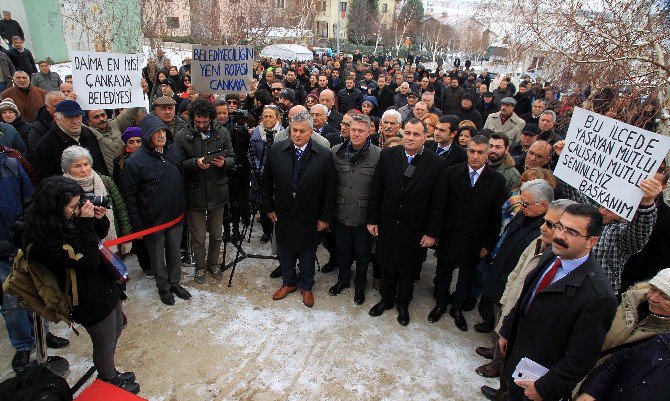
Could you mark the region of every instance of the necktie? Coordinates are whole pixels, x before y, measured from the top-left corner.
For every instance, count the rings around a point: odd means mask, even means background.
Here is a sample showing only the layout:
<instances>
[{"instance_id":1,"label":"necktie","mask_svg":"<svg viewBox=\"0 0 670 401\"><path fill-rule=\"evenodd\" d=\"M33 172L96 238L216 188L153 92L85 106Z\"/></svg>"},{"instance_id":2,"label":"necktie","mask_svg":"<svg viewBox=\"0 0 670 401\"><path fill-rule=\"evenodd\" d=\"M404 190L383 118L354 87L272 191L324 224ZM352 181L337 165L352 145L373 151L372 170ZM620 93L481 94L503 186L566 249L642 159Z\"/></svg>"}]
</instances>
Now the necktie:
<instances>
[{"instance_id":1,"label":"necktie","mask_svg":"<svg viewBox=\"0 0 670 401\"><path fill-rule=\"evenodd\" d=\"M296 147L295 150L296 159L300 159L303 153L303 149L302 151L301 149Z\"/></svg>"},{"instance_id":2,"label":"necktie","mask_svg":"<svg viewBox=\"0 0 670 401\"><path fill-rule=\"evenodd\" d=\"M411 166L411 163L414 157L412 156L408 156L407 158L409 166L410 164Z\"/></svg>"},{"instance_id":3,"label":"necktie","mask_svg":"<svg viewBox=\"0 0 670 401\"><path fill-rule=\"evenodd\" d=\"M443 148L439 147L437 149L437 155L441 155L447 151Z\"/></svg>"},{"instance_id":4,"label":"necktie","mask_svg":"<svg viewBox=\"0 0 670 401\"><path fill-rule=\"evenodd\" d=\"M470 179L471 187L475 187L474 186L476 182L477 172L476 170L474 171L472 171L470 175Z\"/></svg>"},{"instance_id":5,"label":"necktie","mask_svg":"<svg viewBox=\"0 0 670 401\"><path fill-rule=\"evenodd\" d=\"M560 258L557 258L551 267L543 277L538 286L536 290L528 304L529 306L533 300L536 295L550 285L557 272L558 268L562 265Z\"/></svg>"}]
</instances>

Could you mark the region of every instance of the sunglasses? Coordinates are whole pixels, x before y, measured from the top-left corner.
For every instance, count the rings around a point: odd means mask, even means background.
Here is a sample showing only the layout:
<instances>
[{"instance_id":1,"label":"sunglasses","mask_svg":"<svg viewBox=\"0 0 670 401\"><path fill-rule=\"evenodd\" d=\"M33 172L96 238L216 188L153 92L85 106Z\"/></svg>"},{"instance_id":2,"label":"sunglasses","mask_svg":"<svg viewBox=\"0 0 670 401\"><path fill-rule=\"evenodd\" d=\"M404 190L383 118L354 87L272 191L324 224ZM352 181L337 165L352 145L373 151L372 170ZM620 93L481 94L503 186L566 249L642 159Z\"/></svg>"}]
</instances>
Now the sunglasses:
<instances>
[{"instance_id":1,"label":"sunglasses","mask_svg":"<svg viewBox=\"0 0 670 401\"><path fill-rule=\"evenodd\" d=\"M239 104L239 102L234 100L228 100L230 101L226 101L226 103L231 105L235 105Z\"/></svg>"},{"instance_id":2,"label":"sunglasses","mask_svg":"<svg viewBox=\"0 0 670 401\"><path fill-rule=\"evenodd\" d=\"M272 91L280 91L283 89L281 88L272 88Z\"/></svg>"},{"instance_id":3,"label":"sunglasses","mask_svg":"<svg viewBox=\"0 0 670 401\"><path fill-rule=\"evenodd\" d=\"M554 227L557 223L554 223L550 221L545 218L544 221L544 222L548 229L553 229Z\"/></svg>"}]
</instances>

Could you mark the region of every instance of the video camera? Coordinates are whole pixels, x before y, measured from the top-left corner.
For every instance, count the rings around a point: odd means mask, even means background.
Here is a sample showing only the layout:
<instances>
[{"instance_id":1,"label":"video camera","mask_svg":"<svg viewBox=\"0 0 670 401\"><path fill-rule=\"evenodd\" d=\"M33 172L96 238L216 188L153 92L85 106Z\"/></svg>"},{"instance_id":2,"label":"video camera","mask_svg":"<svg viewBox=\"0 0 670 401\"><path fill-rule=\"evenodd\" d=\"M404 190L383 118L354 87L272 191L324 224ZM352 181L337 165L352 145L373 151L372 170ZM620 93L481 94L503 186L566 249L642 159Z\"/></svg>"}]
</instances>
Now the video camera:
<instances>
[{"instance_id":1,"label":"video camera","mask_svg":"<svg viewBox=\"0 0 670 401\"><path fill-rule=\"evenodd\" d=\"M234 111L233 111L231 115L235 125L237 126L241 126L246 125L247 119L249 115L249 111L242 109L238 109Z\"/></svg>"},{"instance_id":2,"label":"video camera","mask_svg":"<svg viewBox=\"0 0 670 401\"><path fill-rule=\"evenodd\" d=\"M92 193L88 192L81 195L79 203L82 205L87 201L90 201L94 206L103 207L108 209L111 208L109 196L96 196Z\"/></svg>"}]
</instances>

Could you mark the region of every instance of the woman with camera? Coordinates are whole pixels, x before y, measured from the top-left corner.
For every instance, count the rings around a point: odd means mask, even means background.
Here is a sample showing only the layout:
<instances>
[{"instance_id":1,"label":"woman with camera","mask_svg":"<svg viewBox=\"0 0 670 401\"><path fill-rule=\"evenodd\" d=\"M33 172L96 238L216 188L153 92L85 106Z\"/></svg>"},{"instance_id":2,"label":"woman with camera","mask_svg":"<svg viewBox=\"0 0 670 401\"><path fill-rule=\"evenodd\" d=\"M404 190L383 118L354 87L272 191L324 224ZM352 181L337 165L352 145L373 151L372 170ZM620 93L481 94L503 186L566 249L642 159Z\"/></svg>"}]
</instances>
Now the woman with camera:
<instances>
[{"instance_id":1,"label":"woman with camera","mask_svg":"<svg viewBox=\"0 0 670 401\"><path fill-rule=\"evenodd\" d=\"M98 378L133 393L139 392L139 387L132 372L121 373L116 370L114 360L115 349L123 327L120 290L111 274L102 263L98 246L99 240L107 235L110 226L105 207L95 206L88 200L82 201L83 190L74 180L64 177L55 176L44 180L33 196L32 201L26 212L26 229L23 235L24 250L29 261L41 264L54 273L58 279L61 287L65 291L67 268L73 268L76 276L78 304L72 307L72 319L83 326L90 335L93 347L93 361L98 373Z\"/></svg>"},{"instance_id":2,"label":"woman with camera","mask_svg":"<svg viewBox=\"0 0 670 401\"><path fill-rule=\"evenodd\" d=\"M100 175L92 169L92 157L88 150L82 147L74 145L65 149L61 157L61 165L64 177L70 178L78 184L82 189L86 197L95 197L95 203L107 200L99 206L106 206L106 215L111 223L109 231L103 242L108 241L127 234L131 233L131 228L128 216L122 196L113 181L108 177ZM116 250L116 246L110 248L114 253ZM129 249L121 253L128 253Z\"/></svg>"}]
</instances>

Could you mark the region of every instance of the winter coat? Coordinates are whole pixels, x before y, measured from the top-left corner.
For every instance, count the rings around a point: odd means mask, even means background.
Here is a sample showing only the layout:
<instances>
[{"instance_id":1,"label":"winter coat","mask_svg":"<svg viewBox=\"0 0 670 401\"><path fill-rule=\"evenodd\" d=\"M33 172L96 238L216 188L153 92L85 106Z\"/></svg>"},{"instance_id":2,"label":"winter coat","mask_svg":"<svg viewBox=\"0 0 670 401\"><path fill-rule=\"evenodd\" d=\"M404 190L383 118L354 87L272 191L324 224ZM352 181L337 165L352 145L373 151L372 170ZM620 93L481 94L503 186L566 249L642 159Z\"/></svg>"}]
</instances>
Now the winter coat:
<instances>
[{"instance_id":1,"label":"winter coat","mask_svg":"<svg viewBox=\"0 0 670 401\"><path fill-rule=\"evenodd\" d=\"M494 103L499 106L502 99L506 97L512 97L514 93L509 85L508 86L505 90L501 90L500 87L499 87L492 91L493 95L493 103Z\"/></svg>"},{"instance_id":2,"label":"winter coat","mask_svg":"<svg viewBox=\"0 0 670 401\"><path fill-rule=\"evenodd\" d=\"M338 98L339 112L344 114L351 109L357 109L362 101L363 99L363 94L358 89L354 88L352 90L348 90L345 88L338 93Z\"/></svg>"},{"instance_id":3,"label":"winter coat","mask_svg":"<svg viewBox=\"0 0 670 401\"><path fill-rule=\"evenodd\" d=\"M34 74L31 78L31 84L34 86L44 90L47 92L54 91L59 91L62 81L59 75L55 72L50 72L46 74L39 72Z\"/></svg>"},{"instance_id":4,"label":"winter coat","mask_svg":"<svg viewBox=\"0 0 670 401\"><path fill-rule=\"evenodd\" d=\"M0 51L0 69L4 77L6 87L10 87L13 81L12 77L16 70L10 58L2 51Z\"/></svg>"},{"instance_id":5,"label":"winter coat","mask_svg":"<svg viewBox=\"0 0 670 401\"><path fill-rule=\"evenodd\" d=\"M517 264L522 254L526 249L530 243L540 235L540 227L544 222L544 215L533 217L527 217L522 213L518 213L509 223L503 233L504 238L492 262L489 270L485 277L484 294L488 295L494 302L498 303L502 297L505 290L509 275Z\"/></svg>"},{"instance_id":6,"label":"winter coat","mask_svg":"<svg viewBox=\"0 0 670 401\"><path fill-rule=\"evenodd\" d=\"M517 93L512 97L518 102L514 109L515 113L518 115L524 115L531 112L532 108L532 100L531 96L527 93L523 94Z\"/></svg>"},{"instance_id":7,"label":"winter coat","mask_svg":"<svg viewBox=\"0 0 670 401\"><path fill-rule=\"evenodd\" d=\"M22 116L18 116L10 125L14 127L19 134L24 143L25 147L24 152L27 152L28 148L29 133L31 126L31 124L25 121Z\"/></svg>"},{"instance_id":8,"label":"winter coat","mask_svg":"<svg viewBox=\"0 0 670 401\"><path fill-rule=\"evenodd\" d=\"M318 220L328 223L333 223L336 178L331 151L311 140L303 155L303 165L298 176L297 191L293 192L292 182L295 160L295 146L289 138L280 142L276 142L271 146L267 164L264 170L262 186L262 210L266 213L274 212L277 216L275 231L278 246L288 250L299 251L316 248L323 237L317 229Z\"/></svg>"},{"instance_id":9,"label":"winter coat","mask_svg":"<svg viewBox=\"0 0 670 401\"><path fill-rule=\"evenodd\" d=\"M500 111L499 106L492 102L490 103L485 103L483 99L479 99L481 100L477 104L476 109L482 116L483 121L486 122L489 116Z\"/></svg>"},{"instance_id":10,"label":"winter coat","mask_svg":"<svg viewBox=\"0 0 670 401\"><path fill-rule=\"evenodd\" d=\"M605 339L602 349L605 351L617 346L649 338L657 334L670 332L670 317L662 317L647 313L648 311L647 293L649 289L648 281L636 285L622 294L621 301L618 307L611 327ZM644 308L646 316L644 319L640 320L640 308Z\"/></svg>"},{"instance_id":11,"label":"winter coat","mask_svg":"<svg viewBox=\"0 0 670 401\"><path fill-rule=\"evenodd\" d=\"M126 207L120 191L114 181L109 176L100 176L108 193L113 212L115 228L116 228L117 237L125 236L131 233L132 229Z\"/></svg>"},{"instance_id":12,"label":"winter coat","mask_svg":"<svg viewBox=\"0 0 670 401\"><path fill-rule=\"evenodd\" d=\"M34 188L38 183L37 176L35 170L23 155L18 150L0 145L0 152L4 152L8 157L16 159L22 167L24 171L28 177Z\"/></svg>"},{"instance_id":13,"label":"winter coat","mask_svg":"<svg viewBox=\"0 0 670 401\"><path fill-rule=\"evenodd\" d=\"M520 134L526 122L520 118L514 113L503 123L500 117L500 111L489 115L484 126L484 127L492 130L497 133L506 135L510 141L510 145L516 144L519 140Z\"/></svg>"},{"instance_id":14,"label":"winter coat","mask_svg":"<svg viewBox=\"0 0 670 401\"><path fill-rule=\"evenodd\" d=\"M307 93L305 89L298 79L297 79L290 83L286 80L284 80L284 87L292 89L295 93L295 105L304 105L306 99Z\"/></svg>"},{"instance_id":15,"label":"winter coat","mask_svg":"<svg viewBox=\"0 0 670 401\"><path fill-rule=\"evenodd\" d=\"M483 129L484 121L482 116L473 106L469 109L465 109L461 106L460 106L454 110L454 115L458 116L461 121L468 120L472 121L475 125L477 130Z\"/></svg>"},{"instance_id":16,"label":"winter coat","mask_svg":"<svg viewBox=\"0 0 670 401\"><path fill-rule=\"evenodd\" d=\"M36 63L32 54L28 49L24 48L23 51L19 51L13 47L7 51L7 54L12 61L14 66L17 71L23 71L27 73L29 77L38 71L36 65Z\"/></svg>"},{"instance_id":17,"label":"winter coat","mask_svg":"<svg viewBox=\"0 0 670 401\"><path fill-rule=\"evenodd\" d=\"M184 187L182 176L182 156L179 150L172 142L172 133L162 121L153 115L149 115L143 119L141 126L143 146L130 155L126 161L122 172L121 189L133 230L138 231L172 221L181 215L185 209ZM161 153L155 150L151 144L151 136L157 129L166 129L168 134L168 140Z\"/></svg>"},{"instance_id":18,"label":"winter coat","mask_svg":"<svg viewBox=\"0 0 670 401\"><path fill-rule=\"evenodd\" d=\"M515 166L515 161L509 153L506 153L503 157L501 163L495 166L491 165L495 170L502 174L506 181L506 185L505 187L506 193L506 197L510 196L513 189L519 184L521 175Z\"/></svg>"},{"instance_id":19,"label":"winter coat","mask_svg":"<svg viewBox=\"0 0 670 401\"><path fill-rule=\"evenodd\" d=\"M670 343L670 333L663 333L656 336L632 348L621 350L613 354L610 358L591 373L580 389L580 393L587 393L599 401L656 401L667 400L670 394Z\"/></svg>"},{"instance_id":20,"label":"winter coat","mask_svg":"<svg viewBox=\"0 0 670 401\"><path fill-rule=\"evenodd\" d=\"M11 157L3 149L0 153L0 206L0 241L8 241L11 245L14 234L12 228L17 218L19 218L23 211L23 205L28 202L33 192L33 188L24 170L17 159ZM9 258L15 255L15 249L11 248L6 251L0 252L0 256L5 262Z\"/></svg>"},{"instance_id":21,"label":"winter coat","mask_svg":"<svg viewBox=\"0 0 670 401\"><path fill-rule=\"evenodd\" d=\"M465 93L462 87L459 86L455 88L450 86L445 89L442 98L443 112L447 114L451 114L460 109L461 101L462 97Z\"/></svg>"},{"instance_id":22,"label":"winter coat","mask_svg":"<svg viewBox=\"0 0 670 401\"><path fill-rule=\"evenodd\" d=\"M28 135L27 152L26 156L31 163L34 163L34 153L38 143L41 139L52 127L54 119L45 106L41 106L36 114L33 122L30 127Z\"/></svg>"},{"instance_id":23,"label":"winter coat","mask_svg":"<svg viewBox=\"0 0 670 401\"><path fill-rule=\"evenodd\" d=\"M385 86L381 91L378 87L373 90L373 95L376 97L378 105L376 114L380 118L389 107L393 107L395 103L394 98L394 94L393 90L388 87L390 86Z\"/></svg>"},{"instance_id":24,"label":"winter coat","mask_svg":"<svg viewBox=\"0 0 670 401\"><path fill-rule=\"evenodd\" d=\"M407 94L397 93L394 97L394 108L399 109L407 105Z\"/></svg>"},{"instance_id":25,"label":"winter coat","mask_svg":"<svg viewBox=\"0 0 670 401\"><path fill-rule=\"evenodd\" d=\"M12 37L17 36L25 40L24 33L21 26L20 26L19 22L13 19L7 20L3 18L0 21L0 36L11 43Z\"/></svg>"},{"instance_id":26,"label":"winter coat","mask_svg":"<svg viewBox=\"0 0 670 401\"><path fill-rule=\"evenodd\" d=\"M380 154L380 148L370 144L367 150L362 150L358 160L354 164L348 156L349 139L343 143L335 146L331 150L337 175L337 196L335 202L335 210L336 220L346 226L360 226L365 224L367 216L370 186Z\"/></svg>"},{"instance_id":27,"label":"winter coat","mask_svg":"<svg viewBox=\"0 0 670 401\"><path fill-rule=\"evenodd\" d=\"M25 154L26 148L24 143L19 133L12 125L0 121L0 145L15 149L19 151L23 154Z\"/></svg>"},{"instance_id":28,"label":"winter coat","mask_svg":"<svg viewBox=\"0 0 670 401\"><path fill-rule=\"evenodd\" d=\"M186 200L187 207L191 210L211 210L224 206L229 199L228 172L235 164L235 155L230 137L224 127L216 129L214 124L210 124L210 135L209 139L203 139L202 134L189 123L187 127L177 132L175 142L182 154ZM219 168L212 163L208 169L204 170L197 166L197 160L210 152L225 149L225 164Z\"/></svg>"},{"instance_id":29,"label":"winter coat","mask_svg":"<svg viewBox=\"0 0 670 401\"><path fill-rule=\"evenodd\" d=\"M28 123L33 123L36 114L41 107L45 105L45 96L47 92L30 84L29 88L29 92L27 93L15 86L10 87L4 90L0 95L0 99L10 98L14 101L20 113Z\"/></svg>"},{"instance_id":30,"label":"winter coat","mask_svg":"<svg viewBox=\"0 0 670 401\"><path fill-rule=\"evenodd\" d=\"M502 297L500 298L501 310L501 317L495 330L497 332L499 332L504 319L512 310L521 294L526 277L531 271L535 269L546 247L539 237L528 245L519 258L517 264L507 278L507 282Z\"/></svg>"},{"instance_id":31,"label":"winter coat","mask_svg":"<svg viewBox=\"0 0 670 401\"><path fill-rule=\"evenodd\" d=\"M119 155L122 150L125 146L121 138L122 135L128 127L132 126L138 113L143 109L139 108L127 108L115 118L108 120L108 129L104 132L96 130L90 127L98 140L108 171L113 172L113 161L115 157Z\"/></svg>"},{"instance_id":32,"label":"winter coat","mask_svg":"<svg viewBox=\"0 0 670 401\"><path fill-rule=\"evenodd\" d=\"M251 166L251 177L250 201L261 205L261 186L264 169L267 163L267 159L269 155L270 146L275 142L279 142L289 137L281 134L285 130L278 124L278 130L274 134L271 141L268 138L268 134L265 134L266 140L261 137L260 129L264 129L261 124L253 129L250 140L249 151L246 156ZM312 138L316 138L320 135L313 134ZM328 148L327 142L321 144Z\"/></svg>"},{"instance_id":33,"label":"winter coat","mask_svg":"<svg viewBox=\"0 0 670 401\"><path fill-rule=\"evenodd\" d=\"M63 250L56 252L43 248L41 244L33 243L27 258L42 264L58 278L61 289L65 289L66 276L67 268L74 268L77 281L78 300L79 304L72 309L72 317L75 322L85 326L92 326L104 320L116 307L120 298L120 290L111 274L102 263L98 246L98 242L107 235L110 223L106 216L100 219L88 218L77 218L76 223L76 228L72 228L76 234L76 240L67 242L76 252L84 256L76 261L69 256L67 251Z\"/></svg>"},{"instance_id":34,"label":"winter coat","mask_svg":"<svg viewBox=\"0 0 670 401\"><path fill-rule=\"evenodd\" d=\"M63 151L68 147L74 145L78 145L85 148L90 152L93 159L92 168L101 175L109 175L104 159L97 140L92 131L85 126L82 126L80 135L78 141L63 131L57 124L53 124L52 128L44 135L37 145L35 152L33 163L40 181L54 175L62 175L61 159Z\"/></svg>"}]
</instances>

